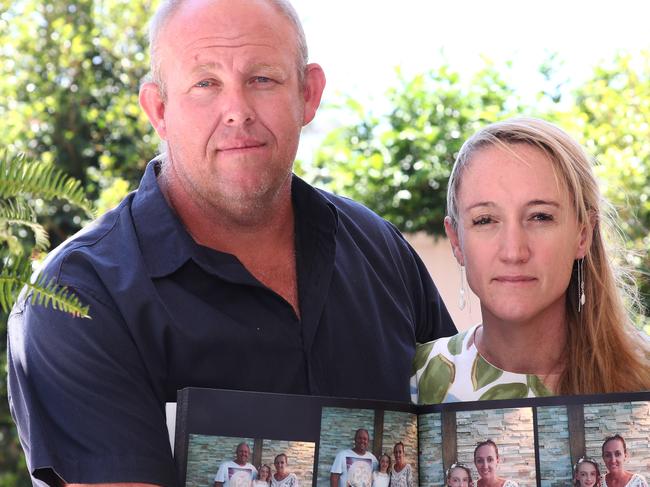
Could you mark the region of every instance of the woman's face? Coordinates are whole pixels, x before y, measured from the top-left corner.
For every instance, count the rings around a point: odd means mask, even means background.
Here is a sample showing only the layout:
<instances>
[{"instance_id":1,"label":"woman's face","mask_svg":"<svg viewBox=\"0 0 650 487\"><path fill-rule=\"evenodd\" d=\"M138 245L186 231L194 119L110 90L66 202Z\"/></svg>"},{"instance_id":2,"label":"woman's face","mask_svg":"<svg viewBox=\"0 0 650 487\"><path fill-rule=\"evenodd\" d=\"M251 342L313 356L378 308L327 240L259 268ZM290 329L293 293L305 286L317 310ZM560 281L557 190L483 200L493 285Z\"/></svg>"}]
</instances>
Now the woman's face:
<instances>
[{"instance_id":1,"label":"woman's face","mask_svg":"<svg viewBox=\"0 0 650 487\"><path fill-rule=\"evenodd\" d=\"M565 308L565 295L568 288L575 259L583 257L590 242L586 226L578 224L576 214L564 185L556 177L551 161L540 149L521 143L504 147L491 146L483 148L474 154L463 173L458 194L458 220L456 230L447 217L444 224L456 258L461 265L465 265L468 283L480 299L483 317L493 317L500 321L521 322L539 317L552 310L563 315Z\"/></svg>"},{"instance_id":2,"label":"woman's face","mask_svg":"<svg viewBox=\"0 0 650 487\"><path fill-rule=\"evenodd\" d=\"M578 482L581 487L591 487L595 485L597 481L597 472L596 468L592 463L587 461L582 461L578 466L576 470L575 478Z\"/></svg>"},{"instance_id":3,"label":"woman's face","mask_svg":"<svg viewBox=\"0 0 650 487\"><path fill-rule=\"evenodd\" d=\"M397 445L394 447L394 451L395 463L401 465L404 460L404 450L402 445Z\"/></svg>"},{"instance_id":4,"label":"woman's face","mask_svg":"<svg viewBox=\"0 0 650 487\"><path fill-rule=\"evenodd\" d=\"M379 464L379 470L384 473L386 473L388 469L390 464L389 460L386 456L382 456L380 459Z\"/></svg>"},{"instance_id":5,"label":"woman's face","mask_svg":"<svg viewBox=\"0 0 650 487\"><path fill-rule=\"evenodd\" d=\"M624 471L624 464L627 459L627 455L622 441L616 438L607 442L603 447L603 460L609 473L618 473Z\"/></svg>"},{"instance_id":6,"label":"woman's face","mask_svg":"<svg viewBox=\"0 0 650 487\"><path fill-rule=\"evenodd\" d=\"M493 446L488 444L480 447L476 451L474 460L478 473L481 478L487 479L492 478L497 476L497 469L499 458Z\"/></svg>"},{"instance_id":7,"label":"woman's face","mask_svg":"<svg viewBox=\"0 0 650 487\"><path fill-rule=\"evenodd\" d=\"M470 483L470 479L467 472L464 468L456 467L449 473L448 483L448 487L468 487Z\"/></svg>"},{"instance_id":8,"label":"woman's face","mask_svg":"<svg viewBox=\"0 0 650 487\"><path fill-rule=\"evenodd\" d=\"M277 473L281 475L284 474L286 467L287 463L287 459L283 456L278 456L274 461L274 465Z\"/></svg>"},{"instance_id":9,"label":"woman's face","mask_svg":"<svg viewBox=\"0 0 650 487\"><path fill-rule=\"evenodd\" d=\"M270 478L271 473L269 467L264 466L260 468L259 477L260 480L264 481L268 481Z\"/></svg>"}]
</instances>

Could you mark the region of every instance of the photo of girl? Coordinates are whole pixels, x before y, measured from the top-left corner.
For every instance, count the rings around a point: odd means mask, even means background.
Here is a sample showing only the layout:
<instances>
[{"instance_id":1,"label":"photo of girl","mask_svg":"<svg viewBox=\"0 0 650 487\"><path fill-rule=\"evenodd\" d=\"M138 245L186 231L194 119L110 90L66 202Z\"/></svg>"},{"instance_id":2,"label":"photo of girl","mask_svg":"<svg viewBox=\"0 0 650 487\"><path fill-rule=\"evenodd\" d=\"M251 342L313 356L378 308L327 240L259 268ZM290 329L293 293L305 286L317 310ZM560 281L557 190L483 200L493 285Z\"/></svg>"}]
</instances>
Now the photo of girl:
<instances>
[{"instance_id":1,"label":"photo of girl","mask_svg":"<svg viewBox=\"0 0 650 487\"><path fill-rule=\"evenodd\" d=\"M574 467L574 487L601 487L600 470L598 464L595 460L588 457L581 457L576 463Z\"/></svg>"},{"instance_id":2,"label":"photo of girl","mask_svg":"<svg viewBox=\"0 0 650 487\"><path fill-rule=\"evenodd\" d=\"M453 463L446 473L446 483L447 487L474 487L474 483L472 477L471 468L461 463Z\"/></svg>"}]
</instances>

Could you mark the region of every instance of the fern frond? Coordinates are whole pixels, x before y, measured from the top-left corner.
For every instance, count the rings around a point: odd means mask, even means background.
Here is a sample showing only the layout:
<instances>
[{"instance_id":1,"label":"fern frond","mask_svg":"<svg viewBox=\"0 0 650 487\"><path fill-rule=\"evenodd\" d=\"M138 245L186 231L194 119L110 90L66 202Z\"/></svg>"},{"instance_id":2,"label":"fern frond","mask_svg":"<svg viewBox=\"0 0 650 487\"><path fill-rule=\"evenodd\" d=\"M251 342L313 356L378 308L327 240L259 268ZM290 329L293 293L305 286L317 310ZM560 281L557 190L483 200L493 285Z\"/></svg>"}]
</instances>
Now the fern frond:
<instances>
[{"instance_id":1,"label":"fern frond","mask_svg":"<svg viewBox=\"0 0 650 487\"><path fill-rule=\"evenodd\" d=\"M0 153L0 198L4 199L19 196L28 193L46 199L58 198L63 199L75 206L84 210L89 216L93 216L93 210L92 203L85 196L81 183L77 180L66 175L59 169L52 164L40 161L28 161L23 154L11 155L5 150Z\"/></svg>"},{"instance_id":2,"label":"fern frond","mask_svg":"<svg viewBox=\"0 0 650 487\"><path fill-rule=\"evenodd\" d=\"M13 257L9 259L4 259L2 268L0 272L0 307L5 312L9 312L21 289L25 286L31 291L31 302L36 305L49 306L78 317L89 318L89 306L82 304L79 298L66 288L55 283L53 278L48 281L45 276L39 276L33 283L29 277L31 273L31 263L29 259L22 257Z\"/></svg>"},{"instance_id":3,"label":"fern frond","mask_svg":"<svg viewBox=\"0 0 650 487\"><path fill-rule=\"evenodd\" d=\"M25 202L21 200L12 201L0 201L0 221L10 225L28 226L34 234L35 246L38 250L45 251L49 246L49 238L47 232L44 227L37 222L35 211Z\"/></svg>"}]
</instances>

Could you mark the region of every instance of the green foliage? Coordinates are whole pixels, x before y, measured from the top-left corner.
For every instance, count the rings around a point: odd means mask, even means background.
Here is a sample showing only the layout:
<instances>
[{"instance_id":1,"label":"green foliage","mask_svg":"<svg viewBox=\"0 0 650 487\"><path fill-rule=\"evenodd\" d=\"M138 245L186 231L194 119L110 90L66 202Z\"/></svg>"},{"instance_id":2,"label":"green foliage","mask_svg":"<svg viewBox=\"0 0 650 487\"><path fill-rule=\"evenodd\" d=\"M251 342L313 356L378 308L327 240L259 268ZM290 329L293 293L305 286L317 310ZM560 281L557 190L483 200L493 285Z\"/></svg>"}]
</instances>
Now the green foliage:
<instances>
[{"instance_id":1,"label":"green foliage","mask_svg":"<svg viewBox=\"0 0 650 487\"><path fill-rule=\"evenodd\" d=\"M646 278L639 280L640 289L646 308L650 310L650 257L648 251L650 247L650 50L632 54L622 54L595 69L593 77L575 91L575 105L569 115L589 151L594 154L598 163L596 169L605 195L618 211L620 229L627 239L628 263Z\"/></svg>"},{"instance_id":2,"label":"green foliage","mask_svg":"<svg viewBox=\"0 0 650 487\"><path fill-rule=\"evenodd\" d=\"M445 65L409 80L400 77L400 86L389 91L387 96L391 109L388 114L377 115L367 112L351 98L347 99L346 106L359 120L354 124L338 128L329 134L314 159L314 170L306 176L338 193L347 195L365 204L407 232L425 231L431 234L442 234L448 177L456 155L465 139L483 125L515 113L518 103L513 90L508 86L494 66L488 65L467 83L463 83L459 74Z\"/></svg>"},{"instance_id":3,"label":"green foliage","mask_svg":"<svg viewBox=\"0 0 650 487\"><path fill-rule=\"evenodd\" d=\"M0 244L0 309L6 313L10 310L20 290L26 286L32 293L32 302L41 305L48 306L81 316L88 316L88 307L82 305L78 298L60 286L42 276L30 279L32 273L31 258L34 251L41 252L47 249L49 242L47 233L37 220L36 213L28 202L38 199L64 199L92 214L92 204L85 197L79 181L69 178L51 164L42 162L30 162L21 155L11 156L5 152L0 155ZM33 241L27 240L20 230L26 228L32 231Z\"/></svg>"},{"instance_id":4,"label":"green foliage","mask_svg":"<svg viewBox=\"0 0 650 487\"><path fill-rule=\"evenodd\" d=\"M148 71L146 21L158 0L127 1L123 0L75 0L68 2L39 2L32 0L4 1L0 20L0 105L0 143L14 152L24 152L35 160L54 163L68 174L80 180L92 198L98 198L105 189L114 192L117 187L126 192L138 182L145 164L155 152L155 139L147 120L138 103L139 82ZM52 203L36 208L55 245L80 227L82 216L63 203ZM113 185L116 179L127 181L127 185Z\"/></svg>"}]
</instances>

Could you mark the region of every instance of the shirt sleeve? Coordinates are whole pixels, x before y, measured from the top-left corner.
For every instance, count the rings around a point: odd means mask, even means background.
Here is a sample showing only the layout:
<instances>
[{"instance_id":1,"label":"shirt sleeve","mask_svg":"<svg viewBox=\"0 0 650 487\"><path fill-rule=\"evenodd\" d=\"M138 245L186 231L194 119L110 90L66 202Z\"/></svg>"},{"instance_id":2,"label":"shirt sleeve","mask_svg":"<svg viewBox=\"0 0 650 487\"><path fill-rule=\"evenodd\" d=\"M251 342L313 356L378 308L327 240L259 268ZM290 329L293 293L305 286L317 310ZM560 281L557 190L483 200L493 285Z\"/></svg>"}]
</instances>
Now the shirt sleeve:
<instances>
[{"instance_id":1,"label":"shirt sleeve","mask_svg":"<svg viewBox=\"0 0 650 487\"><path fill-rule=\"evenodd\" d=\"M331 473L339 474L343 473L344 452L339 452L336 456L331 468Z\"/></svg>"},{"instance_id":2,"label":"shirt sleeve","mask_svg":"<svg viewBox=\"0 0 650 487\"><path fill-rule=\"evenodd\" d=\"M53 486L60 478L69 483L143 482L172 487L176 483L174 467L165 420L164 400L156 396L150 376L134 342L117 310L95 292L77 288L71 289L90 309L91 319L83 319L43 306L30 304L22 295L11 314L8 323L8 384L10 408L18 429L30 472L34 477Z\"/></svg>"},{"instance_id":3,"label":"shirt sleeve","mask_svg":"<svg viewBox=\"0 0 650 487\"><path fill-rule=\"evenodd\" d=\"M214 482L220 482L225 483L227 479L227 470L228 472L227 462L225 462L220 465L216 475L215 474Z\"/></svg>"}]
</instances>

